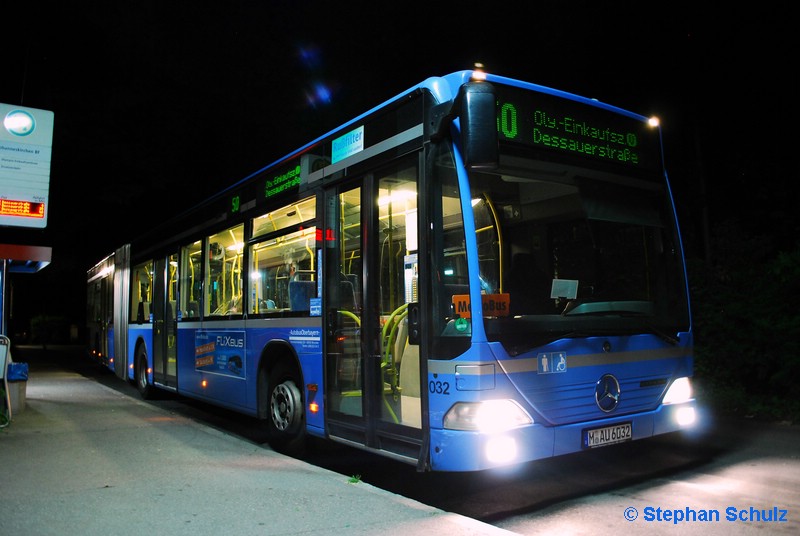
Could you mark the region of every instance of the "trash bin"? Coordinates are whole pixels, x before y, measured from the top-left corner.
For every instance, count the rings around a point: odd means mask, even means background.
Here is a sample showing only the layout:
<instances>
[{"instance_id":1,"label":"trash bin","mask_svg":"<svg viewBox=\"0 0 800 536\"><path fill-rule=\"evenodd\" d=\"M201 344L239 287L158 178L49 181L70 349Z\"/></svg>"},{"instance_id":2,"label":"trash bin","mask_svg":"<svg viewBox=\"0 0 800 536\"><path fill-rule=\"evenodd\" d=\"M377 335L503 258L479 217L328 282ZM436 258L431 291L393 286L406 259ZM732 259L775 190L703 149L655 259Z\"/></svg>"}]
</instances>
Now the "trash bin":
<instances>
[{"instance_id":1,"label":"trash bin","mask_svg":"<svg viewBox=\"0 0 800 536\"><path fill-rule=\"evenodd\" d=\"M28 377L28 363L23 363L13 362L8 364L7 375L7 382L9 393L12 414L16 414L24 410L26 405L26 388Z\"/></svg>"}]
</instances>

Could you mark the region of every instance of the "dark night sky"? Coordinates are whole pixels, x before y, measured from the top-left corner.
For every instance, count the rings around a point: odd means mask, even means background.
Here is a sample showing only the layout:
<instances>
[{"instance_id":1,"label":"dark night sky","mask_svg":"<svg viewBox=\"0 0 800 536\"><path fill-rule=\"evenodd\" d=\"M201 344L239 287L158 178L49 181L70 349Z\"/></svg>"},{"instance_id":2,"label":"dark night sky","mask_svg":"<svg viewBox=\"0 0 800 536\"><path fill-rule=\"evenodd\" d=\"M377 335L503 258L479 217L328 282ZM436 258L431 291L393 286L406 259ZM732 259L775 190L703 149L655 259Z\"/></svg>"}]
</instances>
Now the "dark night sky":
<instances>
[{"instance_id":1,"label":"dark night sky","mask_svg":"<svg viewBox=\"0 0 800 536\"><path fill-rule=\"evenodd\" d=\"M0 102L55 111L49 223L45 231L0 230L0 242L51 245L54 264L21 284L22 292L36 293L42 280L83 291L85 270L130 237L230 184L423 79L484 63L489 71L581 94L662 119L668 169L678 200L679 215L690 250L700 244L700 214L705 199L715 221L746 213L754 225L767 225L778 213L793 213L798 198L783 155L791 140L779 126L787 122L789 85L785 73L796 61L788 56L795 31L785 7L773 7L767 2L715 11L701 3L597 2L342 2L258 1L224 2L172 1L41 3L30 0L3 10ZM704 176L708 197L701 196Z\"/></svg>"}]
</instances>

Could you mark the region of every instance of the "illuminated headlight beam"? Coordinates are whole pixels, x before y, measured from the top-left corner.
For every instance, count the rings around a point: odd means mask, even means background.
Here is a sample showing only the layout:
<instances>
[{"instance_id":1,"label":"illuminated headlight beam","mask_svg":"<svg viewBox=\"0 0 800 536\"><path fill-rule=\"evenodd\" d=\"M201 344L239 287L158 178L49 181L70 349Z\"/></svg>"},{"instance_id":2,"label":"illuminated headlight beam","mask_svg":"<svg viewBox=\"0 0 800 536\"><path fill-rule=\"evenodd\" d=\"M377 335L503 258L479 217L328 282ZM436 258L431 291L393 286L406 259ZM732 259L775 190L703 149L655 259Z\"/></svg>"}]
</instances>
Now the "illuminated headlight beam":
<instances>
[{"instance_id":1,"label":"illuminated headlight beam","mask_svg":"<svg viewBox=\"0 0 800 536\"><path fill-rule=\"evenodd\" d=\"M460 402L452 406L445 416L443 424L445 429L472 431L477 431L483 433L495 433L526 425L533 424L533 419L513 400L504 400L492 400L477 402Z\"/></svg>"},{"instance_id":2,"label":"illuminated headlight beam","mask_svg":"<svg viewBox=\"0 0 800 536\"><path fill-rule=\"evenodd\" d=\"M663 400L663 405L672 405L685 403L691 401L693 394L690 380L687 376L676 379L669 388L666 393ZM697 418L695 408L687 406L676 409L674 417L678 425L682 427L686 427L694 424Z\"/></svg>"},{"instance_id":3,"label":"illuminated headlight beam","mask_svg":"<svg viewBox=\"0 0 800 536\"><path fill-rule=\"evenodd\" d=\"M662 402L666 405L683 403L692 399L692 390L690 381L688 377L683 377L675 379L667 391Z\"/></svg>"}]
</instances>

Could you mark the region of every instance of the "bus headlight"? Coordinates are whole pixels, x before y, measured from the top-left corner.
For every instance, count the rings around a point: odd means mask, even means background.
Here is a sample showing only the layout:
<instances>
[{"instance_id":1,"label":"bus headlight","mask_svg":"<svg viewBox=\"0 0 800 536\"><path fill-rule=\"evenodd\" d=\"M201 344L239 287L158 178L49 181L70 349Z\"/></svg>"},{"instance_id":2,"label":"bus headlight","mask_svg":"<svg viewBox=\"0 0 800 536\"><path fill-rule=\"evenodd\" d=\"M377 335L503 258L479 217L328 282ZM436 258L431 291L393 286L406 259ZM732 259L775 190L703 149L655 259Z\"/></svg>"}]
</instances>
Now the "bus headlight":
<instances>
[{"instance_id":1,"label":"bus headlight","mask_svg":"<svg viewBox=\"0 0 800 536\"><path fill-rule=\"evenodd\" d=\"M678 404L689 402L692 398L692 389L689 377L682 377L675 380L665 394L663 401L663 405ZM695 408L691 406L677 408L674 417L678 425L682 427L687 427L695 423L696 418Z\"/></svg>"},{"instance_id":2,"label":"bus headlight","mask_svg":"<svg viewBox=\"0 0 800 536\"><path fill-rule=\"evenodd\" d=\"M526 425L533 424L533 420L514 400L492 400L477 402L459 402L452 406L445 415L443 425L445 429L472 431L478 431L484 433L502 431Z\"/></svg>"},{"instance_id":3,"label":"bus headlight","mask_svg":"<svg viewBox=\"0 0 800 536\"><path fill-rule=\"evenodd\" d=\"M666 393L663 400L663 404L674 404L688 402L692 397L692 390L690 381L688 377L682 377L675 380L669 388Z\"/></svg>"}]
</instances>

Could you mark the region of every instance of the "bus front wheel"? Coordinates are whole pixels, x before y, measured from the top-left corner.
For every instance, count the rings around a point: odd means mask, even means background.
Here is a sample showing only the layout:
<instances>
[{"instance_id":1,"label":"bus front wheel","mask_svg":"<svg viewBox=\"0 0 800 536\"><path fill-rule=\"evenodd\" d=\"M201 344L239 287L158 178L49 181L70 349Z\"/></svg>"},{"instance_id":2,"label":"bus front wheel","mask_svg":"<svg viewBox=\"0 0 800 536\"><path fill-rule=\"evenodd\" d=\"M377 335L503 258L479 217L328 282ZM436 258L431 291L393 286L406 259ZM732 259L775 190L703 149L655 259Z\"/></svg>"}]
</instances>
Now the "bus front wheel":
<instances>
[{"instance_id":1,"label":"bus front wheel","mask_svg":"<svg viewBox=\"0 0 800 536\"><path fill-rule=\"evenodd\" d=\"M269 441L275 450L292 455L299 455L303 453L305 445L305 429L302 394L298 386L298 382L287 367L279 364L271 375L269 383L269 413L267 418L268 424Z\"/></svg>"}]
</instances>

